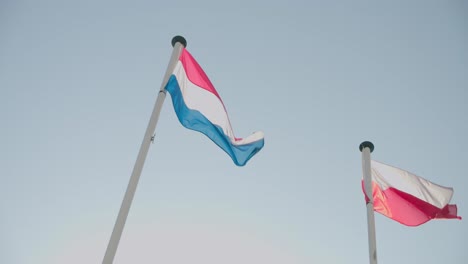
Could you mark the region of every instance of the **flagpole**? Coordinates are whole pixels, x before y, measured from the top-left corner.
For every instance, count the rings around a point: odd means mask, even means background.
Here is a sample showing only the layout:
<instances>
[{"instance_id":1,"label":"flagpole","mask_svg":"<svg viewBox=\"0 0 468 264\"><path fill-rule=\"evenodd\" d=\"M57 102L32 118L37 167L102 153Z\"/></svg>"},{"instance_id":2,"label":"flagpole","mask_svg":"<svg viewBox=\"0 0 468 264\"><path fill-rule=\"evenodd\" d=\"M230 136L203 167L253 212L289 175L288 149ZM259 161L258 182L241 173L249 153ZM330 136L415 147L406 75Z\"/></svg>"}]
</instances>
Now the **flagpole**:
<instances>
[{"instance_id":1,"label":"flagpole","mask_svg":"<svg viewBox=\"0 0 468 264\"><path fill-rule=\"evenodd\" d=\"M375 223L373 201L372 181L371 176L371 162L370 153L374 150L374 146L370 141L365 141L360 144L359 148L362 153L362 162L363 176L366 196L368 197L369 201L366 205L367 209L368 234L369 252L369 258L370 264L377 264L376 238L375 227Z\"/></svg>"},{"instance_id":2,"label":"flagpole","mask_svg":"<svg viewBox=\"0 0 468 264\"><path fill-rule=\"evenodd\" d=\"M145 161L155 130L159 116L166 94L165 87L180 56L181 51L187 44L186 40L181 36L175 36L172 40L173 51L165 74L161 86L159 93L157 98L143 139L140 148L122 203L107 247L102 264L112 264L116 253L117 249L124 227L131 205Z\"/></svg>"}]
</instances>

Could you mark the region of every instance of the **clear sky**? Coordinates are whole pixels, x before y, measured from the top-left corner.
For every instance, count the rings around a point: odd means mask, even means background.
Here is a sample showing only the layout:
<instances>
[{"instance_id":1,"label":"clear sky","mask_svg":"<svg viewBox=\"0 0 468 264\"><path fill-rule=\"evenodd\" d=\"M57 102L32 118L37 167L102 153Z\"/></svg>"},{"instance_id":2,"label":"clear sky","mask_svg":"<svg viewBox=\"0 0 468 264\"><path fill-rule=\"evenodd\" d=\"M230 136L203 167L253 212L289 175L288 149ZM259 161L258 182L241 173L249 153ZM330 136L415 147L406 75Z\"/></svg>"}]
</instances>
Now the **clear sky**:
<instances>
[{"instance_id":1,"label":"clear sky","mask_svg":"<svg viewBox=\"0 0 468 264\"><path fill-rule=\"evenodd\" d=\"M117 1L1 0L0 5L0 264L76 264L101 262L172 50L170 42L174 35L182 35L188 40L188 48L210 77L227 107L236 136L243 137L258 129L265 132L265 147L244 167L236 167L225 153L202 134L185 129L178 122L169 98L165 101L156 132L114 263L217 264L292 264L325 263L360 264L368 262L366 210L360 183L362 177L360 143L369 139L376 146L371 158L405 169L441 185L454 187L455 193L452 202L458 204L459 215L468 217L468 5L467 1L391 1L387 3L372 1ZM468 259L468 225L466 220L432 221L416 228L403 226L380 215L375 215L379 263L462 264Z\"/></svg>"}]
</instances>

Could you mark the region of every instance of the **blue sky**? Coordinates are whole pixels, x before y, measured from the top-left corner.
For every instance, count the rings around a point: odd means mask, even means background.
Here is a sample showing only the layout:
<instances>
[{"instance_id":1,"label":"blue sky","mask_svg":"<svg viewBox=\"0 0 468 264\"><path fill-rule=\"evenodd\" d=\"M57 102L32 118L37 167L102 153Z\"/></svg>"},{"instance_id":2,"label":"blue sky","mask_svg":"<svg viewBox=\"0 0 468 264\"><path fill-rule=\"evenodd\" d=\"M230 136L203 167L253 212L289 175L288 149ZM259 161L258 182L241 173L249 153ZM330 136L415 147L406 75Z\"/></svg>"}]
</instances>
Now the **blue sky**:
<instances>
[{"instance_id":1,"label":"blue sky","mask_svg":"<svg viewBox=\"0 0 468 264\"><path fill-rule=\"evenodd\" d=\"M0 115L2 121L0 163L0 263L101 263L146 126L172 50L170 42L174 35L183 35L188 41L188 49L204 69L222 97L237 137L243 137L258 129L265 132L265 147L244 167L236 167L225 153L201 134L185 129L179 124L169 99L165 101L156 132L114 263L204 263L271 263L364 263L368 262L366 210L361 187L361 154L357 148L362 141L369 140L375 144L374 159L405 169L441 185L454 187L455 193L452 202L458 204L459 214L465 216L468 203L466 164L468 160L468 26L468 4L463 1L393 1L389 4L370 1L174 1L17 1L3 0L0 4ZM465 220L432 221L417 228L403 226L380 215L376 215L378 259L382 263L464 263L467 258L468 226Z\"/></svg>"}]
</instances>

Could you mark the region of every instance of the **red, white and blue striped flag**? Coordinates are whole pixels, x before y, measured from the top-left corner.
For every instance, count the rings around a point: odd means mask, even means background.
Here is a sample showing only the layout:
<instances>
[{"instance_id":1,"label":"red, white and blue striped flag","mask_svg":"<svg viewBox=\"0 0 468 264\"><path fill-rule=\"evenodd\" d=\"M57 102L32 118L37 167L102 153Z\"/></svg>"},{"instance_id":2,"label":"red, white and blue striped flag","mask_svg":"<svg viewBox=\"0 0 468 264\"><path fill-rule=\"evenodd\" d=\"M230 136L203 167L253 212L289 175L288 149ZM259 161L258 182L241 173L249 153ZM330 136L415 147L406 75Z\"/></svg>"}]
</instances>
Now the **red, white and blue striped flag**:
<instances>
[{"instance_id":1,"label":"red, white and blue striped flag","mask_svg":"<svg viewBox=\"0 0 468 264\"><path fill-rule=\"evenodd\" d=\"M245 165L249 159L264 147L264 136L263 132L256 132L245 138L235 138L226 109L218 93L203 70L189 52L183 47L181 54L172 74L165 88L170 94L176 114L181 124L185 127L203 133L226 152L232 159L236 165L241 166Z\"/></svg>"}]
</instances>

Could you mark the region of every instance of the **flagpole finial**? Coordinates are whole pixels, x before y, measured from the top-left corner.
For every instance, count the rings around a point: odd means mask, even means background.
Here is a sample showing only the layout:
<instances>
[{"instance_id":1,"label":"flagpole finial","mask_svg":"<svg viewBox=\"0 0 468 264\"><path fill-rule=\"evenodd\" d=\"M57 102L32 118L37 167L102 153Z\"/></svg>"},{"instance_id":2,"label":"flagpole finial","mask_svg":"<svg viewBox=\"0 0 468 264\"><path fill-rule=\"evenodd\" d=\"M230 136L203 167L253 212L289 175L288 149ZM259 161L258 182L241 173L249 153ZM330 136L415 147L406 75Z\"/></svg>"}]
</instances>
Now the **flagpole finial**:
<instances>
[{"instance_id":1,"label":"flagpole finial","mask_svg":"<svg viewBox=\"0 0 468 264\"><path fill-rule=\"evenodd\" d=\"M374 146L372 142L368 141L365 141L361 143L359 147L360 151L362 152L364 148L367 148L365 147L369 148L371 153L373 152L374 148Z\"/></svg>"},{"instance_id":2,"label":"flagpole finial","mask_svg":"<svg viewBox=\"0 0 468 264\"><path fill-rule=\"evenodd\" d=\"M187 46L187 42L185 38L179 35L176 36L174 36L171 42L173 47L174 47L177 42L181 43L185 48Z\"/></svg>"}]
</instances>

